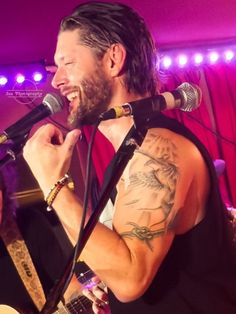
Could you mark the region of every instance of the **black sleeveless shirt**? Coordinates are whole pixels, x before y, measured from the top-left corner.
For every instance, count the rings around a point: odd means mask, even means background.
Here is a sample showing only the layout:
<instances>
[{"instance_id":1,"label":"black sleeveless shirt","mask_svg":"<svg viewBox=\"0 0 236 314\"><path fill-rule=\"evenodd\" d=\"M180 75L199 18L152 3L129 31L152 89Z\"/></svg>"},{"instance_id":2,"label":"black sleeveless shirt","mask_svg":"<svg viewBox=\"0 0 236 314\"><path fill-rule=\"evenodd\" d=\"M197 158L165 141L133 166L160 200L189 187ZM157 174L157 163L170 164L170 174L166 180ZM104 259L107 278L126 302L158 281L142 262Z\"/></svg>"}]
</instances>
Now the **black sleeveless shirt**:
<instances>
[{"instance_id":1,"label":"black sleeveless shirt","mask_svg":"<svg viewBox=\"0 0 236 314\"><path fill-rule=\"evenodd\" d=\"M149 128L166 128L187 138L195 144L201 153L208 167L211 181L211 189L207 204L207 209L205 217L200 223L184 234L176 236L169 251L157 273L152 283L144 295L135 301L127 303L120 303L109 290L110 303L112 314L140 314L191 314L236 314L236 267L235 248L232 241L231 224L227 210L222 201L218 187L216 173L210 155L198 139L185 127L175 120L166 117L161 114L149 123Z\"/></svg>"}]
</instances>

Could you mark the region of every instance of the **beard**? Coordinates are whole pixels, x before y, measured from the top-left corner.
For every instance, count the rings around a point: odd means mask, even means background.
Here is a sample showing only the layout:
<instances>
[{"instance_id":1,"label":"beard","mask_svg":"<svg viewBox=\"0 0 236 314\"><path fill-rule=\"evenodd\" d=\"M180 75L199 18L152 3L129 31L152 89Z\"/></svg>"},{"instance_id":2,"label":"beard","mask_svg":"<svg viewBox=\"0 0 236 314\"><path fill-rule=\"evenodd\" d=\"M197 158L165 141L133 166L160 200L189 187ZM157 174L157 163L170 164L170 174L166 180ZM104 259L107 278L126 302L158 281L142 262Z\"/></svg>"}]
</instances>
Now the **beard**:
<instances>
[{"instance_id":1,"label":"beard","mask_svg":"<svg viewBox=\"0 0 236 314\"><path fill-rule=\"evenodd\" d=\"M79 95L77 99L78 103L77 110L69 114L68 119L68 123L71 128L79 128L84 125L90 125L94 124L98 121L99 115L108 109L108 104L110 103L112 92L111 82L106 76L104 72L96 67L95 71L91 77L85 78L80 82L80 87L78 87Z\"/></svg>"}]
</instances>

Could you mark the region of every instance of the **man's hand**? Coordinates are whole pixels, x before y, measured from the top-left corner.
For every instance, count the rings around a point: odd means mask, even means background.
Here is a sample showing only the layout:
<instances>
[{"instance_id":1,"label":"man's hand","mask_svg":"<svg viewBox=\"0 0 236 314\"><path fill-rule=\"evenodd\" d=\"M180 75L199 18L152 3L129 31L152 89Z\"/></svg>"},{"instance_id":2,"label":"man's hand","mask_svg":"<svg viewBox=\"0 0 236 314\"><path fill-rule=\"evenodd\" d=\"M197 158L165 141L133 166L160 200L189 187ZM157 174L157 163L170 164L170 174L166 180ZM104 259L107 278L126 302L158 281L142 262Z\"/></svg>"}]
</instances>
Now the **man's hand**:
<instances>
[{"instance_id":1,"label":"man's hand","mask_svg":"<svg viewBox=\"0 0 236 314\"><path fill-rule=\"evenodd\" d=\"M109 314L111 313L108 301L107 289L105 285L100 281L98 277L94 277L92 280L95 282L95 286L89 289L83 289L82 291L85 296L93 302L92 307L94 313L97 314Z\"/></svg>"},{"instance_id":2,"label":"man's hand","mask_svg":"<svg viewBox=\"0 0 236 314\"><path fill-rule=\"evenodd\" d=\"M38 129L35 133L27 142L25 146L23 151L23 155L30 168L38 182L44 194L47 194L49 190L59 179L65 175L69 169L72 155L74 147L81 132L77 129L72 131L67 134L64 139L62 132L55 126L51 124L46 124Z\"/></svg>"}]
</instances>

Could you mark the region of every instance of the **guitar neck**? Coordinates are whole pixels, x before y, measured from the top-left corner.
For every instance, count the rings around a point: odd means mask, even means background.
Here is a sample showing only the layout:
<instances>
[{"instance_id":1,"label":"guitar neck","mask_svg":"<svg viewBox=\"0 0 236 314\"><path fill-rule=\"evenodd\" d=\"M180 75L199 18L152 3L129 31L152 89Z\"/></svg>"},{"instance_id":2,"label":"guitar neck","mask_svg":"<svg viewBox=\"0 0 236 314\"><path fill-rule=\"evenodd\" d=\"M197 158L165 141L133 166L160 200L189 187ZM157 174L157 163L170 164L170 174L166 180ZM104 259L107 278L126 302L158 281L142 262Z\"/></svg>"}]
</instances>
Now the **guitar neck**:
<instances>
[{"instance_id":1,"label":"guitar neck","mask_svg":"<svg viewBox=\"0 0 236 314\"><path fill-rule=\"evenodd\" d=\"M64 306L61 302L59 305L59 308L52 314L67 314L84 313L88 314L93 313L92 310L92 303L89 299L82 295L79 296L74 298ZM0 314L21 314L13 308L7 305L0 304Z\"/></svg>"},{"instance_id":2,"label":"guitar neck","mask_svg":"<svg viewBox=\"0 0 236 314\"><path fill-rule=\"evenodd\" d=\"M82 295L72 299L71 301L64 305L62 304L60 304L58 310L53 313L55 314L65 314L84 313L90 313L90 311L89 311L92 307L92 303L89 299Z\"/></svg>"}]
</instances>

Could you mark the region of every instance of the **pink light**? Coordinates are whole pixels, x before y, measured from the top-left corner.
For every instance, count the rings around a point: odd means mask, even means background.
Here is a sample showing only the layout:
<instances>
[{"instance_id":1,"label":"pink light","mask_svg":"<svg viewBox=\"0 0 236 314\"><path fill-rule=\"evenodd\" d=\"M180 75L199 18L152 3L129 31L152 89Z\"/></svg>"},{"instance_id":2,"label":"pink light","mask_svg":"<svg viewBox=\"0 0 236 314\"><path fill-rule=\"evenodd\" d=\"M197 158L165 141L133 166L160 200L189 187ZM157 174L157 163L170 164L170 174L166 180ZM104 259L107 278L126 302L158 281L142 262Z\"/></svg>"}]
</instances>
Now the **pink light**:
<instances>
[{"instance_id":1,"label":"pink light","mask_svg":"<svg viewBox=\"0 0 236 314\"><path fill-rule=\"evenodd\" d=\"M223 50L222 47L216 48L218 47L210 48L197 48L194 52L191 48L191 51L186 49L186 50L181 49L180 54L175 54L175 58L172 54L176 52L166 51L166 55L161 58L161 65L162 69L168 69L175 65L176 65L180 68L184 68L188 66L191 60L191 65L198 66L202 66L202 64L215 64L221 62L229 63L236 60L236 52L235 47L226 46Z\"/></svg>"},{"instance_id":2,"label":"pink light","mask_svg":"<svg viewBox=\"0 0 236 314\"><path fill-rule=\"evenodd\" d=\"M33 77L34 81L38 82L42 80L43 76L41 73L37 72L36 71L33 75Z\"/></svg>"},{"instance_id":3,"label":"pink light","mask_svg":"<svg viewBox=\"0 0 236 314\"><path fill-rule=\"evenodd\" d=\"M198 65L202 63L203 61L203 55L199 53L196 53L193 58L195 64Z\"/></svg>"},{"instance_id":4,"label":"pink light","mask_svg":"<svg viewBox=\"0 0 236 314\"><path fill-rule=\"evenodd\" d=\"M6 85L6 84L8 81L6 77L4 76L0 76L0 85L2 86Z\"/></svg>"},{"instance_id":5,"label":"pink light","mask_svg":"<svg viewBox=\"0 0 236 314\"><path fill-rule=\"evenodd\" d=\"M209 61L212 63L216 63L217 62L219 58L219 54L218 53L214 51L215 52L211 52L209 55Z\"/></svg>"},{"instance_id":6,"label":"pink light","mask_svg":"<svg viewBox=\"0 0 236 314\"><path fill-rule=\"evenodd\" d=\"M183 67L187 64L188 60L188 59L186 55L180 55L178 58L178 63L180 67Z\"/></svg>"},{"instance_id":7,"label":"pink light","mask_svg":"<svg viewBox=\"0 0 236 314\"><path fill-rule=\"evenodd\" d=\"M16 79L17 83L19 83L19 84L24 82L25 80L25 76L21 74L17 74Z\"/></svg>"},{"instance_id":8,"label":"pink light","mask_svg":"<svg viewBox=\"0 0 236 314\"><path fill-rule=\"evenodd\" d=\"M234 57L234 52L232 50L228 50L224 52L224 57L226 61L231 61Z\"/></svg>"},{"instance_id":9,"label":"pink light","mask_svg":"<svg viewBox=\"0 0 236 314\"><path fill-rule=\"evenodd\" d=\"M163 67L167 69L171 66L172 62L171 58L169 56L165 56L162 60L162 63Z\"/></svg>"}]
</instances>

